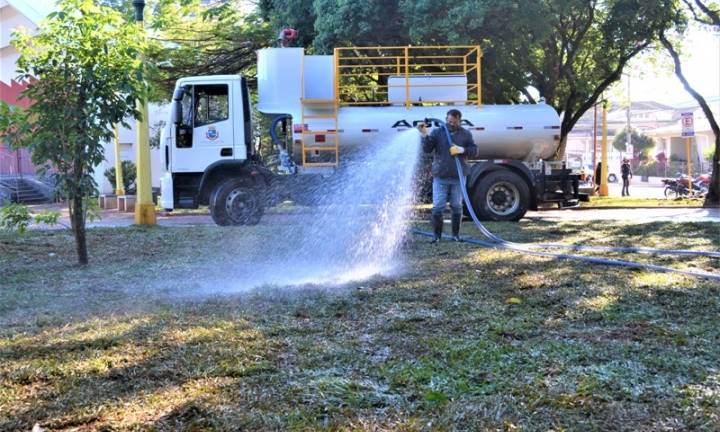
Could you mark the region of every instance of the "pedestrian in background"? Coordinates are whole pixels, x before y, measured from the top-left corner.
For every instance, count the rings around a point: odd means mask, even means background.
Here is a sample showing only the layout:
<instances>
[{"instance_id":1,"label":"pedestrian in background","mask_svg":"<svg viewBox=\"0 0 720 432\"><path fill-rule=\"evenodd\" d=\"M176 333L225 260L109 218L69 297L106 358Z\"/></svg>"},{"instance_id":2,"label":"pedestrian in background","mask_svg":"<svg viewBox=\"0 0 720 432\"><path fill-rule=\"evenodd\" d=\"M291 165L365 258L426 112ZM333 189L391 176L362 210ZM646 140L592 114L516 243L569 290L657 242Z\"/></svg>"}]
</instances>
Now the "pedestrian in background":
<instances>
[{"instance_id":1,"label":"pedestrian in background","mask_svg":"<svg viewBox=\"0 0 720 432\"><path fill-rule=\"evenodd\" d=\"M621 167L621 175L623 183L622 190L622 196L629 196L629 189L630 179L633 177L629 161L627 158L624 158Z\"/></svg>"}]
</instances>

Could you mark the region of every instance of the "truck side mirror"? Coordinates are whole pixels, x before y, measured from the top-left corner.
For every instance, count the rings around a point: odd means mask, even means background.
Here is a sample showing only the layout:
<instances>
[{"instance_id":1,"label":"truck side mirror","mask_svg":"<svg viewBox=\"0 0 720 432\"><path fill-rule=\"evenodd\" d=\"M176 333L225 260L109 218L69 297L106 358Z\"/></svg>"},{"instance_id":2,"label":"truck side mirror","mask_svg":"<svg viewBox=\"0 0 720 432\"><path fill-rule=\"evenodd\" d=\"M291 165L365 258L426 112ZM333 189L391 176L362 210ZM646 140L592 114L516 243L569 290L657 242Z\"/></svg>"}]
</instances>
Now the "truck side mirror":
<instances>
[{"instance_id":1,"label":"truck side mirror","mask_svg":"<svg viewBox=\"0 0 720 432\"><path fill-rule=\"evenodd\" d=\"M171 114L171 120L173 124L178 125L182 124L182 101L183 97L189 90L189 86L181 86L176 89L173 95L173 104Z\"/></svg>"},{"instance_id":2,"label":"truck side mirror","mask_svg":"<svg viewBox=\"0 0 720 432\"><path fill-rule=\"evenodd\" d=\"M177 100L173 100L172 105L171 120L173 124L178 125L181 123L182 117L182 106L181 102Z\"/></svg>"}]
</instances>

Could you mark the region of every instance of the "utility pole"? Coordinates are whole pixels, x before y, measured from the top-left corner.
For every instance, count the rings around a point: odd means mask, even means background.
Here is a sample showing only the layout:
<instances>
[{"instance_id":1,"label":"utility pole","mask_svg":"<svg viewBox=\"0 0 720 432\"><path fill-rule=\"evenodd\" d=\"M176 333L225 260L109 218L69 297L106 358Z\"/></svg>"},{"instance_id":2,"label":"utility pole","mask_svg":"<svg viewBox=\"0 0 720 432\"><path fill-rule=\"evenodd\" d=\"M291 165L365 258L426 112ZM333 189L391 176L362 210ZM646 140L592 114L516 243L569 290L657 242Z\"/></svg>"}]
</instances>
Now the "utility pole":
<instances>
[{"instance_id":1,"label":"utility pole","mask_svg":"<svg viewBox=\"0 0 720 432\"><path fill-rule=\"evenodd\" d=\"M141 119L136 124L137 131L136 136L137 189L137 200L134 217L136 225L156 225L155 207L152 198L150 158L148 123L148 111L147 100L142 101L137 101L137 108L141 115ZM145 0L133 0L133 5L135 9L135 20L140 28L144 30L144 14Z\"/></svg>"},{"instance_id":2,"label":"utility pole","mask_svg":"<svg viewBox=\"0 0 720 432\"><path fill-rule=\"evenodd\" d=\"M691 158L692 154L691 147L692 141L695 136L694 129L694 121L693 112L681 112L682 135L685 139L688 179L688 189L692 192L692 165Z\"/></svg>"},{"instance_id":3,"label":"utility pole","mask_svg":"<svg viewBox=\"0 0 720 432\"><path fill-rule=\"evenodd\" d=\"M626 134L626 151L631 153L631 160L634 156L634 151L632 150L631 127L631 107L632 101L631 103L630 82L630 74L627 74L628 83L627 84L627 97L628 97L626 117L627 117Z\"/></svg>"},{"instance_id":4,"label":"utility pole","mask_svg":"<svg viewBox=\"0 0 720 432\"><path fill-rule=\"evenodd\" d=\"M593 171L597 165L597 102L593 107L594 111L593 118L593 143L592 164Z\"/></svg>"},{"instance_id":5,"label":"utility pole","mask_svg":"<svg viewBox=\"0 0 720 432\"><path fill-rule=\"evenodd\" d=\"M602 104L602 130L601 153L600 186L599 196L608 196L607 174L608 172L608 150L607 127L607 117L608 101L603 99Z\"/></svg>"},{"instance_id":6,"label":"utility pole","mask_svg":"<svg viewBox=\"0 0 720 432\"><path fill-rule=\"evenodd\" d=\"M114 124L114 135L115 141L114 146L116 179L115 184L115 190L116 196L122 196L126 194L124 187L124 180L123 176L121 155L120 150L119 133L119 129L118 124Z\"/></svg>"}]
</instances>

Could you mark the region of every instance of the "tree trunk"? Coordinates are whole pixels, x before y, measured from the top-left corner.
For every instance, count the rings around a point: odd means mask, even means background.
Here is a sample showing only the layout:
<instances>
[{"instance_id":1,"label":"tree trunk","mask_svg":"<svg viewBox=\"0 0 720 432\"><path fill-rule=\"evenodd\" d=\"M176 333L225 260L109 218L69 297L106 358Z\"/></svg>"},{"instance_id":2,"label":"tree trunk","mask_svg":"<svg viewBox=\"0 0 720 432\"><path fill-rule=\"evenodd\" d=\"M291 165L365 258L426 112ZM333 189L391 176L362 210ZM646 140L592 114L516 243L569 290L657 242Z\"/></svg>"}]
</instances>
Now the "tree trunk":
<instances>
[{"instance_id":1,"label":"tree trunk","mask_svg":"<svg viewBox=\"0 0 720 432\"><path fill-rule=\"evenodd\" d=\"M558 149L556 151L553 160L564 160L565 156L568 138L569 134L572 130L575 123L572 119L571 113L567 110L563 116L561 123L560 130L560 137Z\"/></svg>"},{"instance_id":2,"label":"tree trunk","mask_svg":"<svg viewBox=\"0 0 720 432\"><path fill-rule=\"evenodd\" d=\"M712 163L712 171L711 182L708 193L704 202L704 207L714 207L720 205L720 129L712 111L703 97L690 86L682 71L679 55L674 49L672 45L662 32L659 38L672 58L674 63L675 74L682 83L687 92L691 94L699 104L707 118L715 137L715 152Z\"/></svg>"},{"instance_id":3,"label":"tree trunk","mask_svg":"<svg viewBox=\"0 0 720 432\"><path fill-rule=\"evenodd\" d=\"M88 265L88 256L86 239L85 220L85 213L83 207L82 197L76 196L70 200L70 211L71 225L75 236L78 261L79 265Z\"/></svg>"},{"instance_id":4,"label":"tree trunk","mask_svg":"<svg viewBox=\"0 0 720 432\"><path fill-rule=\"evenodd\" d=\"M565 156L565 153L567 145L568 134L564 134L564 136L561 132L560 138L559 145L557 150L553 157L553 160L563 160Z\"/></svg>"},{"instance_id":5,"label":"tree trunk","mask_svg":"<svg viewBox=\"0 0 720 432\"><path fill-rule=\"evenodd\" d=\"M704 207L715 207L720 205L720 134L716 134L715 139L715 149L712 161L712 170L711 181L708 193L704 202Z\"/></svg>"}]
</instances>

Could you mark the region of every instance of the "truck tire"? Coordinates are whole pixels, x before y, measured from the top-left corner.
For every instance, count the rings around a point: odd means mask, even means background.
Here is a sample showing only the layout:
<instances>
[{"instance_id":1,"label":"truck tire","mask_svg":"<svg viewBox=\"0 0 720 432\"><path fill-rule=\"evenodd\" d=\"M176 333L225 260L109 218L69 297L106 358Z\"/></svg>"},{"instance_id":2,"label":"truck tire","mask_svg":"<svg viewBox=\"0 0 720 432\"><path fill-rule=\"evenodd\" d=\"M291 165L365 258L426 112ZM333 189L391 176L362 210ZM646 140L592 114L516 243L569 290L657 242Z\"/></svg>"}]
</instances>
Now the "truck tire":
<instances>
[{"instance_id":1,"label":"truck tire","mask_svg":"<svg viewBox=\"0 0 720 432\"><path fill-rule=\"evenodd\" d=\"M210 207L212 219L216 224L221 226L242 225L256 225L260 220L264 212L264 189L260 186L248 179L228 179L219 182L211 194L210 199Z\"/></svg>"},{"instance_id":2,"label":"truck tire","mask_svg":"<svg viewBox=\"0 0 720 432\"><path fill-rule=\"evenodd\" d=\"M609 174L608 177L608 182L613 183L617 183L618 181L618 179L616 175L614 174Z\"/></svg>"},{"instance_id":3,"label":"truck tire","mask_svg":"<svg viewBox=\"0 0 720 432\"><path fill-rule=\"evenodd\" d=\"M516 173L506 169L502 169L489 172L479 180L470 194L473 208L479 218L483 220L498 221L517 221L524 216L529 207L530 199L529 187L526 181Z\"/></svg>"}]
</instances>

